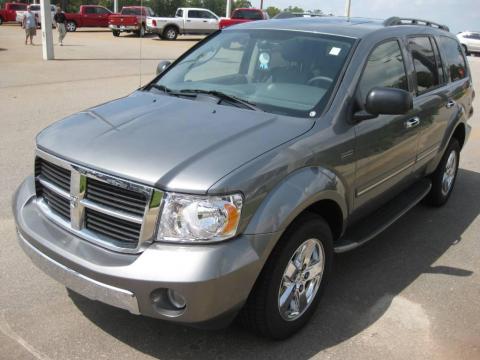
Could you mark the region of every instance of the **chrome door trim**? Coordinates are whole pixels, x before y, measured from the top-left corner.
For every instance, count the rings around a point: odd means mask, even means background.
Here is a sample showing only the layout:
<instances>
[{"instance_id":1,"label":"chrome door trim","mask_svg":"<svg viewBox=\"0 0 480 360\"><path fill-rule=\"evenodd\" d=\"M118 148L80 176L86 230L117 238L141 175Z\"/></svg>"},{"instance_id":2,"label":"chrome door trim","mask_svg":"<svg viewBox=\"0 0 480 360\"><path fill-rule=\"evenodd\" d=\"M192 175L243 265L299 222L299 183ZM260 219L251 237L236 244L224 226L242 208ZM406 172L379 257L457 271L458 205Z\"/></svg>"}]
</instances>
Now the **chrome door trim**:
<instances>
[{"instance_id":1,"label":"chrome door trim","mask_svg":"<svg viewBox=\"0 0 480 360\"><path fill-rule=\"evenodd\" d=\"M384 183L385 182L400 174L402 172L413 166L416 162L415 160L410 161L410 162L399 169L390 174L373 184L363 189L359 190L357 189L356 193L356 197L359 197L363 195Z\"/></svg>"}]
</instances>

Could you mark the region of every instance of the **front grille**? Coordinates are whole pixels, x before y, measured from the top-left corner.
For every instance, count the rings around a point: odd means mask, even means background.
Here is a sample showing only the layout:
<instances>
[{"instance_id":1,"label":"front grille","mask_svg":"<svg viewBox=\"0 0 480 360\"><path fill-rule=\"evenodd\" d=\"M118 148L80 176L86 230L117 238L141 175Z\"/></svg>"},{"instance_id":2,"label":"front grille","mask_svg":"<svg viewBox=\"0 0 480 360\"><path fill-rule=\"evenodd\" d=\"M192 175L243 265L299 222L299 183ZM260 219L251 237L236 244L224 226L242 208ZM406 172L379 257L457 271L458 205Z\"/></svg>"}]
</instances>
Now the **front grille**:
<instances>
[{"instance_id":1,"label":"front grille","mask_svg":"<svg viewBox=\"0 0 480 360\"><path fill-rule=\"evenodd\" d=\"M63 168L52 163L46 161L41 158L37 157L35 163L35 175L40 177L58 187L66 191L66 192L70 192L70 184L71 174L70 170Z\"/></svg>"},{"instance_id":2,"label":"front grille","mask_svg":"<svg viewBox=\"0 0 480 360\"><path fill-rule=\"evenodd\" d=\"M37 197L40 207L46 215L57 223L87 240L117 251L136 252L141 249L141 244L153 238L156 221L160 207L160 201L154 201L162 198L162 192L144 186L79 167L39 151L43 156L37 156L35 163L35 180Z\"/></svg>"},{"instance_id":3,"label":"front grille","mask_svg":"<svg viewBox=\"0 0 480 360\"><path fill-rule=\"evenodd\" d=\"M87 208L85 215L85 227L90 230L107 237L117 242L119 246L132 247L136 247L139 239L141 228L141 224L137 224L110 216Z\"/></svg>"},{"instance_id":4,"label":"front grille","mask_svg":"<svg viewBox=\"0 0 480 360\"><path fill-rule=\"evenodd\" d=\"M61 216L67 220L70 220L70 207L69 200L43 185L41 181L51 184L67 192L70 192L70 182L71 174L69 170L48 162L38 157L37 156L35 163L36 191L37 197L43 197L47 204L54 213Z\"/></svg>"},{"instance_id":5,"label":"front grille","mask_svg":"<svg viewBox=\"0 0 480 360\"><path fill-rule=\"evenodd\" d=\"M127 213L138 216L143 217L147 200L145 195L141 193L123 189L113 185L90 178L87 181L86 198L96 203Z\"/></svg>"}]
</instances>

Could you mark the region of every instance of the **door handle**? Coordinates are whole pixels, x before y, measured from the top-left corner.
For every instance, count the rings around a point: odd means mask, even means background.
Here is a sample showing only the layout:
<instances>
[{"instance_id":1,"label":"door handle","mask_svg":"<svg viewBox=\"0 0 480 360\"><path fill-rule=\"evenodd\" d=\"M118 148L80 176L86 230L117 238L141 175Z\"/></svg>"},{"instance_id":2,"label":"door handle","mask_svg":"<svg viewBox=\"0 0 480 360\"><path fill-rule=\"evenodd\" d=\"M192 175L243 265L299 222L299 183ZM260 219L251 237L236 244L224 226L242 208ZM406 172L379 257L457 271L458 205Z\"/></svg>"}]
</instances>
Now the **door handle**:
<instances>
[{"instance_id":1,"label":"door handle","mask_svg":"<svg viewBox=\"0 0 480 360\"><path fill-rule=\"evenodd\" d=\"M208 20L203 20L204 23L208 22L206 21Z\"/></svg>"},{"instance_id":2,"label":"door handle","mask_svg":"<svg viewBox=\"0 0 480 360\"><path fill-rule=\"evenodd\" d=\"M191 22L191 20L186 20L187 22Z\"/></svg>"},{"instance_id":3,"label":"door handle","mask_svg":"<svg viewBox=\"0 0 480 360\"><path fill-rule=\"evenodd\" d=\"M446 105L447 108L451 108L456 104L454 100L449 100Z\"/></svg>"},{"instance_id":4,"label":"door handle","mask_svg":"<svg viewBox=\"0 0 480 360\"><path fill-rule=\"evenodd\" d=\"M406 121L405 122L405 126L407 129L415 127L419 125L420 124L420 120L419 117L414 117Z\"/></svg>"}]
</instances>

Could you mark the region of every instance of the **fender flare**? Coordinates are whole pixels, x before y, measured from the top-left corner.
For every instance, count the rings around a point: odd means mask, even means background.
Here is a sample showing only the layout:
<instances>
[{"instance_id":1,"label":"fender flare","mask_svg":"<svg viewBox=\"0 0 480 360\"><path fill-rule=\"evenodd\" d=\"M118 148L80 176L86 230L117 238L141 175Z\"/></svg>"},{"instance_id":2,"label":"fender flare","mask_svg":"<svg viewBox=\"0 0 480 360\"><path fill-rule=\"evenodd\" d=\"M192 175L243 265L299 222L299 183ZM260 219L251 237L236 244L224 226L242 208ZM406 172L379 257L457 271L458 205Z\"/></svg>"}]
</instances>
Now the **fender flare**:
<instances>
[{"instance_id":1,"label":"fender flare","mask_svg":"<svg viewBox=\"0 0 480 360\"><path fill-rule=\"evenodd\" d=\"M341 210L343 221L343 227L345 227L348 210L346 188L340 178L334 173L327 169L319 167L306 167L293 172L274 188L265 198L255 212L244 231L245 234L256 234L282 232L288 227L297 216L310 206L322 200L329 200L335 202Z\"/></svg>"}]
</instances>

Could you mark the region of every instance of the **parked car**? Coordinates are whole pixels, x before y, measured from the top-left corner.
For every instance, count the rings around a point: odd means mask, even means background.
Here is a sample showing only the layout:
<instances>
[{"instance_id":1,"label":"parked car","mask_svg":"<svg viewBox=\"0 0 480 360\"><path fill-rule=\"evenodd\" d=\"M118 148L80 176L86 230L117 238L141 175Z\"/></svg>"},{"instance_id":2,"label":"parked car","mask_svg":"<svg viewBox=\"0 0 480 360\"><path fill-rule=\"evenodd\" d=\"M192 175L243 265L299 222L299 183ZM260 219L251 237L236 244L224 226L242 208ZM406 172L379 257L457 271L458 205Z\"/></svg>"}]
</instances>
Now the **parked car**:
<instances>
[{"instance_id":1,"label":"parked car","mask_svg":"<svg viewBox=\"0 0 480 360\"><path fill-rule=\"evenodd\" d=\"M469 135L474 93L469 67L458 40L445 26L397 18L382 20L332 17L251 22L221 30L189 50L173 63L160 62L160 74L148 84L129 95L67 117L43 130L36 138L35 173L23 180L12 201L20 245L37 266L72 290L88 297L135 313L195 326L224 326L239 314L243 322L261 335L281 340L299 330L312 316L330 277L334 254L351 250L367 243L423 199L435 206L445 205L453 191L462 149Z\"/></svg>"},{"instance_id":2,"label":"parked car","mask_svg":"<svg viewBox=\"0 0 480 360\"><path fill-rule=\"evenodd\" d=\"M150 7L134 6L124 6L119 14L110 15L109 20L109 27L112 31L113 36L118 37L121 32L135 33L138 36L143 37L145 33L146 25L146 17L155 15L153 11Z\"/></svg>"},{"instance_id":3,"label":"parked car","mask_svg":"<svg viewBox=\"0 0 480 360\"><path fill-rule=\"evenodd\" d=\"M16 12L19 11L23 11L27 9L28 4L24 3L10 2L6 2L8 3L4 3L4 5L3 9L0 9L0 25L4 23L5 22L13 22L17 21L17 16Z\"/></svg>"},{"instance_id":4,"label":"parked car","mask_svg":"<svg viewBox=\"0 0 480 360\"><path fill-rule=\"evenodd\" d=\"M38 26L41 26L40 5L41 4L31 4L30 7L31 10L34 14L37 20ZM17 11L16 14L16 22L20 23L21 24L23 20L24 15L27 13L27 9L23 11ZM54 26L55 25L53 19L54 16L56 12L56 6L51 4L50 9L51 7L52 26Z\"/></svg>"},{"instance_id":5,"label":"parked car","mask_svg":"<svg viewBox=\"0 0 480 360\"><path fill-rule=\"evenodd\" d=\"M174 18L164 17L147 17L147 32L156 34L161 38L167 40L175 40L179 34L188 35L201 35L210 34L218 30L219 17L210 10L201 8L178 8Z\"/></svg>"},{"instance_id":6,"label":"parked car","mask_svg":"<svg viewBox=\"0 0 480 360\"><path fill-rule=\"evenodd\" d=\"M225 18L220 20L219 25L220 29L237 24L251 21L260 20L269 20L269 15L265 10L252 8L237 8L232 13L231 18Z\"/></svg>"},{"instance_id":7,"label":"parked car","mask_svg":"<svg viewBox=\"0 0 480 360\"><path fill-rule=\"evenodd\" d=\"M463 47L466 54L469 55L472 53L480 53L480 32L475 32L465 31L467 32L462 32L458 34L457 33L457 37Z\"/></svg>"},{"instance_id":8,"label":"parked car","mask_svg":"<svg viewBox=\"0 0 480 360\"><path fill-rule=\"evenodd\" d=\"M108 20L109 16L113 14L110 10L102 6L94 5L81 5L78 13L65 13L66 18L67 20L65 25L68 32L74 32L77 28L84 27L108 27L109 25Z\"/></svg>"}]
</instances>

